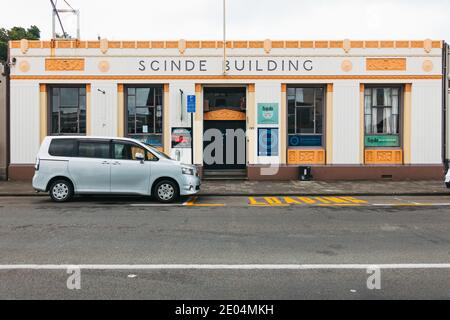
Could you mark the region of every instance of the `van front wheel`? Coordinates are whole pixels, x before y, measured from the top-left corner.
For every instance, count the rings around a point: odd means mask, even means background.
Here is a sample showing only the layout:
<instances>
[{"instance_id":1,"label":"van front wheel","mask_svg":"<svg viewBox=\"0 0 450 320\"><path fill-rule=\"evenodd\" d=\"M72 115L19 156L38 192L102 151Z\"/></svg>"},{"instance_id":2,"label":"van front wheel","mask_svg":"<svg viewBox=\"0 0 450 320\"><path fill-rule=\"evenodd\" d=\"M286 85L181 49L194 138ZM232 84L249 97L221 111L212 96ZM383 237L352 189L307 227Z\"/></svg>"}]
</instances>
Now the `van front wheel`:
<instances>
[{"instance_id":1,"label":"van front wheel","mask_svg":"<svg viewBox=\"0 0 450 320\"><path fill-rule=\"evenodd\" d=\"M175 201L179 198L179 192L177 184L172 181L168 180L163 180L158 183L155 187L154 192L154 196L157 201L164 203L171 203Z\"/></svg>"},{"instance_id":2,"label":"van front wheel","mask_svg":"<svg viewBox=\"0 0 450 320\"><path fill-rule=\"evenodd\" d=\"M73 198L74 192L72 184L69 181L65 180L55 180L50 187L49 192L51 199L56 202L67 202L71 200Z\"/></svg>"}]
</instances>

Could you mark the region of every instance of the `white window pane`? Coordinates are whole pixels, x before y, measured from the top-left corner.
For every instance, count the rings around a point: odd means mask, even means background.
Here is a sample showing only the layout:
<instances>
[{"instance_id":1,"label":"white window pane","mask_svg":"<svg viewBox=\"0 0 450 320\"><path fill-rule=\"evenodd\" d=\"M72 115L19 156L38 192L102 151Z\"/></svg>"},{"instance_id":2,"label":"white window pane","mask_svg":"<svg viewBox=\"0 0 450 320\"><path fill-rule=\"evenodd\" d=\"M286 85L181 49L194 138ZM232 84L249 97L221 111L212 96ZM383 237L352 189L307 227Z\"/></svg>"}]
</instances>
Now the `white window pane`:
<instances>
[{"instance_id":1,"label":"white window pane","mask_svg":"<svg viewBox=\"0 0 450 320\"><path fill-rule=\"evenodd\" d=\"M384 91L384 106L391 106L392 104L392 89L390 88L385 88Z\"/></svg>"},{"instance_id":2,"label":"white window pane","mask_svg":"<svg viewBox=\"0 0 450 320\"><path fill-rule=\"evenodd\" d=\"M371 114L372 102L372 98L370 94L369 96L365 96L365 112L366 116L367 114L369 115Z\"/></svg>"},{"instance_id":3,"label":"white window pane","mask_svg":"<svg viewBox=\"0 0 450 320\"><path fill-rule=\"evenodd\" d=\"M398 115L399 113L399 97L397 96L393 96L392 99L392 114Z\"/></svg>"}]
</instances>

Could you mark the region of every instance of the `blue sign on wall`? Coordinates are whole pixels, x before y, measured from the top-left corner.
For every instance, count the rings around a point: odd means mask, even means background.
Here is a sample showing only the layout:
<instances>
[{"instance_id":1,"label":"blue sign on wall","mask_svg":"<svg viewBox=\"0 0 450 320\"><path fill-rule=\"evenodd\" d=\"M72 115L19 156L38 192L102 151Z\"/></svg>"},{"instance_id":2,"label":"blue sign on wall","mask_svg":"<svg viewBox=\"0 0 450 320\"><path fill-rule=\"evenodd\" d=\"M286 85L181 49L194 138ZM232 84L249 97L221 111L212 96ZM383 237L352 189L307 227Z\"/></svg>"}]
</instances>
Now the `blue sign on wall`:
<instances>
[{"instance_id":1,"label":"blue sign on wall","mask_svg":"<svg viewBox=\"0 0 450 320\"><path fill-rule=\"evenodd\" d=\"M322 146L322 136L320 135L290 135L289 138L289 146L292 147L317 147Z\"/></svg>"},{"instance_id":2,"label":"blue sign on wall","mask_svg":"<svg viewBox=\"0 0 450 320\"><path fill-rule=\"evenodd\" d=\"M188 95L187 98L187 112L190 113L195 113L196 111L196 96L194 95Z\"/></svg>"},{"instance_id":3,"label":"blue sign on wall","mask_svg":"<svg viewBox=\"0 0 450 320\"><path fill-rule=\"evenodd\" d=\"M270 157L274 156L278 156L279 152L278 153L279 141L279 133L278 129L272 128L258 128L258 156L266 156Z\"/></svg>"}]
</instances>

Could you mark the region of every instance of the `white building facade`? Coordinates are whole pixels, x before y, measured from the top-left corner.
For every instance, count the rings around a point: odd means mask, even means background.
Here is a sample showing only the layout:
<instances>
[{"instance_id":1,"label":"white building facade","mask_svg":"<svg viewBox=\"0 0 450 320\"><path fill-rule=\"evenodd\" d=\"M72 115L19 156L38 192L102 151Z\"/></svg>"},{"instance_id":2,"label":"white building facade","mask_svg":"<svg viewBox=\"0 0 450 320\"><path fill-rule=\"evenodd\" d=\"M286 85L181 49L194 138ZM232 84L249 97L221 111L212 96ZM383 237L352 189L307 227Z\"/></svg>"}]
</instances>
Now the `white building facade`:
<instances>
[{"instance_id":1,"label":"white building facade","mask_svg":"<svg viewBox=\"0 0 450 320\"><path fill-rule=\"evenodd\" d=\"M450 138L445 130L444 96L446 79L444 68L446 42L429 40L417 41L227 41L225 64L222 41L10 41L10 58L15 60L11 68L10 155L9 175L11 179L29 179L33 174L33 165L41 140L48 135L126 136L139 139L155 146L186 163L193 163L202 168L204 175L239 174L254 180L279 180L298 179L299 167L309 165L316 180L394 179L436 179L442 176L443 164L446 159L444 145Z\"/></svg>"}]
</instances>

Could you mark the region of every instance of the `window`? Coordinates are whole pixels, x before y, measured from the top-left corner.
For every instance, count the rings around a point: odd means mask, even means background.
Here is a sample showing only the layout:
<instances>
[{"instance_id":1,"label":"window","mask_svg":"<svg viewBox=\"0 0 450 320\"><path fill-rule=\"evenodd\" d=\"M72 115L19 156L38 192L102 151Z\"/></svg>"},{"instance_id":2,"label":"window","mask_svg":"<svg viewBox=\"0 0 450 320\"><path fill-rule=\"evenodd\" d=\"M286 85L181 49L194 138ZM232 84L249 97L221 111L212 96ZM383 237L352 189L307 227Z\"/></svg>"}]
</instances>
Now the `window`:
<instances>
[{"instance_id":1,"label":"window","mask_svg":"<svg viewBox=\"0 0 450 320\"><path fill-rule=\"evenodd\" d=\"M113 145L113 149L114 159L121 160L137 160L136 157L136 153L140 153L145 156L146 160L149 161L156 161L159 159L156 157L150 152L143 148L139 146L134 144L128 143L115 142Z\"/></svg>"},{"instance_id":2,"label":"window","mask_svg":"<svg viewBox=\"0 0 450 320\"><path fill-rule=\"evenodd\" d=\"M133 144L127 143L114 143L113 147L114 153L114 159L123 160L137 160L135 156L137 154L135 153L140 153L145 156L146 151L145 149L139 146Z\"/></svg>"},{"instance_id":3,"label":"window","mask_svg":"<svg viewBox=\"0 0 450 320\"><path fill-rule=\"evenodd\" d=\"M365 106L365 133L366 137L365 142L366 147L375 147L379 146L388 147L400 147L400 141L399 137L400 133L400 98L400 87L370 87L365 89L365 98L364 102Z\"/></svg>"},{"instance_id":4,"label":"window","mask_svg":"<svg viewBox=\"0 0 450 320\"><path fill-rule=\"evenodd\" d=\"M227 109L232 109L241 111L246 110L246 88L244 87L229 88L215 87L204 88L204 111L212 111L226 108Z\"/></svg>"},{"instance_id":5,"label":"window","mask_svg":"<svg viewBox=\"0 0 450 320\"><path fill-rule=\"evenodd\" d=\"M51 121L49 121L50 125L50 134L55 135L82 135L86 134L86 86L51 86L49 92L50 113Z\"/></svg>"},{"instance_id":6,"label":"window","mask_svg":"<svg viewBox=\"0 0 450 320\"><path fill-rule=\"evenodd\" d=\"M288 124L289 146L293 147L304 146L322 146L323 141L324 103L324 87L299 87L297 88L288 88Z\"/></svg>"},{"instance_id":7,"label":"window","mask_svg":"<svg viewBox=\"0 0 450 320\"><path fill-rule=\"evenodd\" d=\"M60 157L72 157L76 156L76 153L77 141L72 139L53 139L49 147L49 151L48 151L51 156Z\"/></svg>"},{"instance_id":8,"label":"window","mask_svg":"<svg viewBox=\"0 0 450 320\"><path fill-rule=\"evenodd\" d=\"M109 142L105 141L104 142L98 141L81 141L80 140L79 145L78 157L87 158L89 158L110 159L110 146Z\"/></svg>"},{"instance_id":9,"label":"window","mask_svg":"<svg viewBox=\"0 0 450 320\"><path fill-rule=\"evenodd\" d=\"M129 136L141 140L145 138L144 140L153 145L162 146L163 118L163 94L161 86L151 86L147 87L127 87L126 94L127 116L127 131Z\"/></svg>"}]
</instances>

